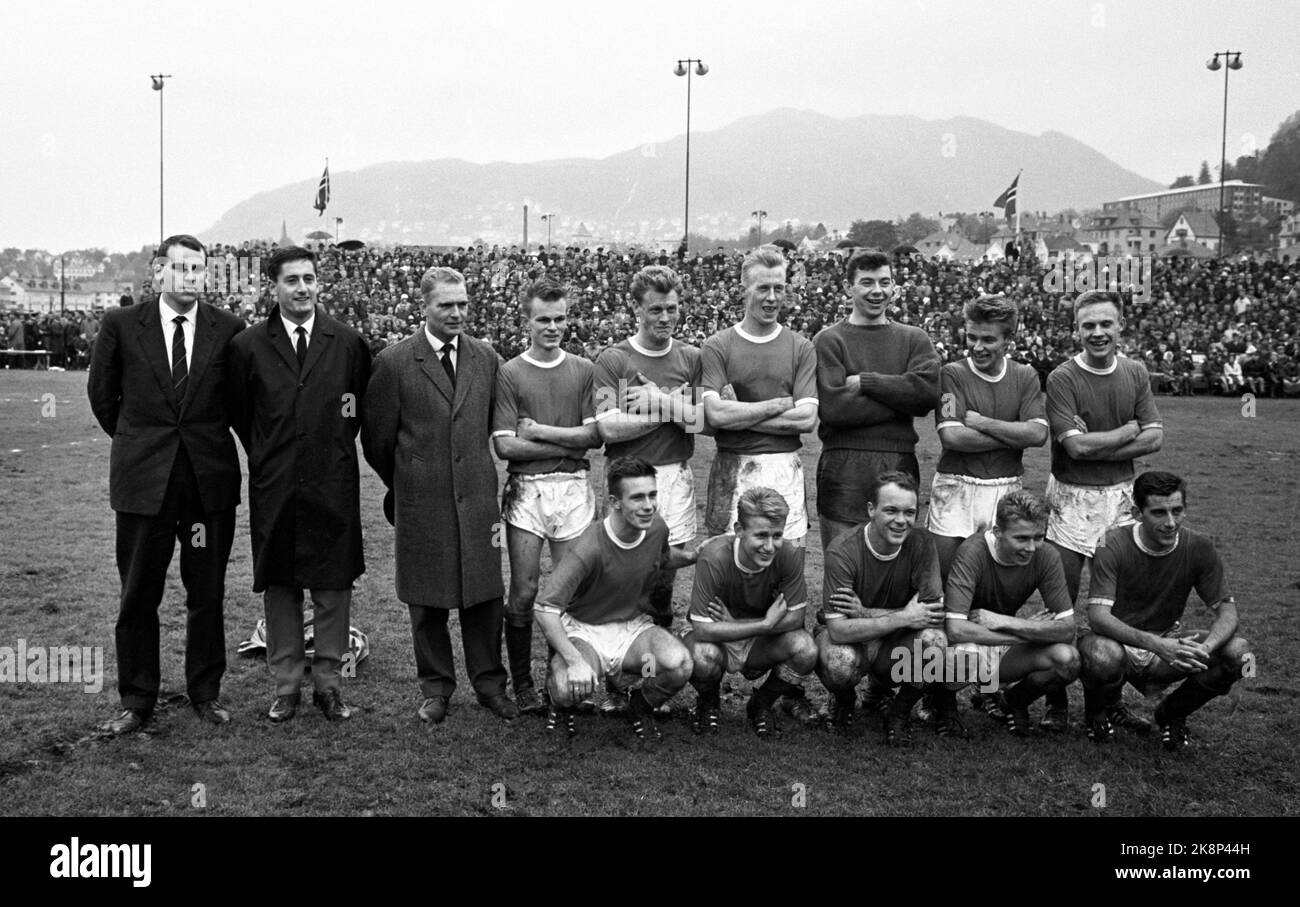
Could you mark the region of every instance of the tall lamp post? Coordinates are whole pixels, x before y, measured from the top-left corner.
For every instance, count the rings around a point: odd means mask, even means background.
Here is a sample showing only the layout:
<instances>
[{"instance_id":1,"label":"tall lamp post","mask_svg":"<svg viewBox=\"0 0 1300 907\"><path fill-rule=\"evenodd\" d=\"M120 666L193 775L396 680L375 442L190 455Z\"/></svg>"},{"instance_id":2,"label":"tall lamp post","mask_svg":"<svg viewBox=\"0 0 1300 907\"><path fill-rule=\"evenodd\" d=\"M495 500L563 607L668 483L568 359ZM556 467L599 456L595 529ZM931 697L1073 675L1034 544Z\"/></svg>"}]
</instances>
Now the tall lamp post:
<instances>
[{"instance_id":1,"label":"tall lamp post","mask_svg":"<svg viewBox=\"0 0 1300 907\"><path fill-rule=\"evenodd\" d=\"M759 209L751 212L751 216L757 219L758 231L757 244L762 246L763 240L763 221L767 214L765 210Z\"/></svg>"},{"instance_id":2,"label":"tall lamp post","mask_svg":"<svg viewBox=\"0 0 1300 907\"><path fill-rule=\"evenodd\" d=\"M547 242L546 244L548 252L552 244L551 240L552 236L552 221L556 215L552 213L541 214L540 219L546 222L547 226Z\"/></svg>"},{"instance_id":3,"label":"tall lamp post","mask_svg":"<svg viewBox=\"0 0 1300 907\"><path fill-rule=\"evenodd\" d=\"M160 154L159 167L160 192L159 190L160 244L165 237L164 224L164 200L163 179L164 175L163 164L163 96L164 80L173 76L166 74L149 75L152 82L152 88L159 93L159 150Z\"/></svg>"},{"instance_id":4,"label":"tall lamp post","mask_svg":"<svg viewBox=\"0 0 1300 907\"><path fill-rule=\"evenodd\" d=\"M709 68L702 60L691 58L678 60L674 72L676 76L685 76L687 80L686 160L685 169L685 196L684 227L682 249L684 255L688 251L689 235L689 200L690 178L690 120L691 98L691 77L692 71L689 64L694 64L694 74L701 76L708 74Z\"/></svg>"},{"instance_id":5,"label":"tall lamp post","mask_svg":"<svg viewBox=\"0 0 1300 907\"><path fill-rule=\"evenodd\" d=\"M1222 68L1224 72L1224 96L1219 199L1219 253L1221 258L1226 252L1226 232L1224 192L1226 179L1226 130L1228 95L1228 71L1241 69L1243 65L1240 52L1232 51L1215 52L1206 65L1209 70L1216 71ZM1219 62L1222 56L1223 62Z\"/></svg>"}]
</instances>

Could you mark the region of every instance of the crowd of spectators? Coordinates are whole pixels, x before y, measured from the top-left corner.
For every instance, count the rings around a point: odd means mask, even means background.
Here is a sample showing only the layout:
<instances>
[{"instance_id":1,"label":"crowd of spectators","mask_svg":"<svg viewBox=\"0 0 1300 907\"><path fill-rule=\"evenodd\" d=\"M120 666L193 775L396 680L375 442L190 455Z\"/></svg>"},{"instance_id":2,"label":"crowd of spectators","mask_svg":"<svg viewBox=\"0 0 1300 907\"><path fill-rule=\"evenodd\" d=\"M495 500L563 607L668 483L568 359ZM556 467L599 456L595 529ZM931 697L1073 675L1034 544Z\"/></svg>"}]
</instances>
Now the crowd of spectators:
<instances>
[{"instance_id":1,"label":"crowd of spectators","mask_svg":"<svg viewBox=\"0 0 1300 907\"><path fill-rule=\"evenodd\" d=\"M422 320L418 287L423 272L433 266L450 266L464 273L472 301L470 333L491 342L504 358L515 356L528 345L517 299L523 287L545 272L571 286L567 350L590 358L633 331L627 287L634 272L650 263L670 265L681 275L685 289L678 337L695 344L742 318L743 300L739 280L740 252L721 251L692 255L597 248L529 249L496 246L449 249L413 248L343 250L330 246L320 253L321 303L334 315L364 334L375 352L416 331ZM1124 355L1145 361L1157 393L1189 394L1198 391L1227 394L1300 395L1300 263L1256 258L1201 260L1188 257L1161 259L1151 271L1149 293L1126 293L1126 322L1121 344ZM894 274L901 291L890 317L926 329L945 362L965 355L962 304L981 293L1003 293L1017 302L1023 316L1013 356L1033 366L1042 378L1076 351L1069 295L1046 290L1045 267L1033 261L959 263L909 256L898 259ZM849 313L840 251L792 252L783 324L809 338ZM210 284L226 290L208 298L254 323L274 304L265 280L255 281L237 293L242 264L271 252L265 244L245 243L210 249ZM94 315L64 318L49 314L9 320L9 347L14 348L14 321L22 321L28 350L40 343L69 368L83 365L98 322ZM145 299L152 294L147 282L141 285ZM211 279L225 268L224 281Z\"/></svg>"}]
</instances>

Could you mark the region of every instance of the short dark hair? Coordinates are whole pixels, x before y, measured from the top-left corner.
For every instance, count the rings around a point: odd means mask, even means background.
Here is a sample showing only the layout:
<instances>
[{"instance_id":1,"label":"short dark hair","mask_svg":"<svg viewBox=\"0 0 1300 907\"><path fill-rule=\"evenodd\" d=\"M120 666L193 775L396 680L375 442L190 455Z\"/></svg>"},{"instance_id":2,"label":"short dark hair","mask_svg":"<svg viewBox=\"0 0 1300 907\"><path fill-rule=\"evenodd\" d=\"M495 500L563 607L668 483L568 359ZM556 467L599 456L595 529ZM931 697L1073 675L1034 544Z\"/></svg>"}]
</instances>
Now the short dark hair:
<instances>
[{"instance_id":1,"label":"short dark hair","mask_svg":"<svg viewBox=\"0 0 1300 907\"><path fill-rule=\"evenodd\" d=\"M1083 308L1093 305L1110 303L1115 307L1120 318L1124 316L1124 306L1122 297L1118 292L1098 290L1092 290L1081 294L1074 300L1074 315L1077 323L1078 314Z\"/></svg>"},{"instance_id":2,"label":"short dark hair","mask_svg":"<svg viewBox=\"0 0 1300 907\"><path fill-rule=\"evenodd\" d=\"M291 245L275 250L267 261L265 267L266 276L273 282L277 281L283 266L293 261L303 260L312 262L314 272L317 266L317 256L311 251L302 247Z\"/></svg>"},{"instance_id":3,"label":"short dark hair","mask_svg":"<svg viewBox=\"0 0 1300 907\"><path fill-rule=\"evenodd\" d=\"M892 276L892 262L889 255L879 249L866 249L855 252L848 260L845 266L845 278L850 284L854 281L857 272L863 270L871 271L878 270L883 267L890 267Z\"/></svg>"},{"instance_id":4,"label":"short dark hair","mask_svg":"<svg viewBox=\"0 0 1300 907\"><path fill-rule=\"evenodd\" d=\"M640 457L630 456L624 456L612 460L607 467L606 475L609 494L620 498L623 480L635 478L652 477L657 475L656 468Z\"/></svg>"},{"instance_id":5,"label":"short dark hair","mask_svg":"<svg viewBox=\"0 0 1300 907\"><path fill-rule=\"evenodd\" d=\"M900 471L892 471L879 474L868 490L868 501L873 505L878 504L879 492L886 485L892 484L918 495L918 489L916 481L908 474Z\"/></svg>"},{"instance_id":6,"label":"short dark hair","mask_svg":"<svg viewBox=\"0 0 1300 907\"><path fill-rule=\"evenodd\" d=\"M1169 496L1180 491L1185 505L1187 500L1185 479L1173 473L1161 471L1148 471L1139 475L1135 480L1133 486L1133 498L1136 506L1143 511L1152 496Z\"/></svg>"},{"instance_id":7,"label":"short dark hair","mask_svg":"<svg viewBox=\"0 0 1300 907\"><path fill-rule=\"evenodd\" d=\"M545 302L552 302L567 297L569 293L568 286L552 277L544 275L526 286L521 294L520 301L522 310L526 317L531 315L531 303L533 299L539 299Z\"/></svg>"},{"instance_id":8,"label":"short dark hair","mask_svg":"<svg viewBox=\"0 0 1300 907\"><path fill-rule=\"evenodd\" d=\"M174 246L180 246L202 253L206 256L206 250L203 244L195 237L189 234L177 234L168 237L162 241L157 250L155 258L167 258L170 249Z\"/></svg>"}]
</instances>

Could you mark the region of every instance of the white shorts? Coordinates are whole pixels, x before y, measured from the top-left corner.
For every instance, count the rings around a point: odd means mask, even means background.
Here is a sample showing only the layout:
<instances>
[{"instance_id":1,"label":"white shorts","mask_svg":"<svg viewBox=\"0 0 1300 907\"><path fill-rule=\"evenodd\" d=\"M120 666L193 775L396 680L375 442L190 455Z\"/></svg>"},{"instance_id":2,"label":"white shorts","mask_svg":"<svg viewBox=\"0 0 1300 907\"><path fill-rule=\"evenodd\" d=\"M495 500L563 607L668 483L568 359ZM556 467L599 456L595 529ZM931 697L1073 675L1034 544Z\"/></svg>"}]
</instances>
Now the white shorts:
<instances>
[{"instance_id":1,"label":"white shorts","mask_svg":"<svg viewBox=\"0 0 1300 907\"><path fill-rule=\"evenodd\" d=\"M966 679L980 688L982 692L994 692L997 688L1002 657L1013 647L1009 644L1005 645L989 645L974 643L961 643L954 647L955 651L969 657L973 655L977 660L973 671L966 665L961 666L965 676L961 679ZM981 682L985 678L990 679L988 684Z\"/></svg>"},{"instance_id":2,"label":"white shorts","mask_svg":"<svg viewBox=\"0 0 1300 907\"><path fill-rule=\"evenodd\" d=\"M1161 679L1156 679L1151 676L1152 671L1161 661L1154 651L1124 644L1127 662L1125 679L1149 699L1158 697L1167 687L1180 681L1185 675L1176 675ZM1172 639L1191 639L1202 643L1208 635L1208 630L1185 630L1177 621L1173 627L1157 635Z\"/></svg>"},{"instance_id":3,"label":"white shorts","mask_svg":"<svg viewBox=\"0 0 1300 907\"><path fill-rule=\"evenodd\" d=\"M643 632L656 626L650 616L642 614L628 621L617 621L601 624L588 624L572 618L567 612L562 612L560 618L562 629L567 637L574 640L581 640L597 653L601 675L616 681L623 673L623 663L627 652L634 642Z\"/></svg>"},{"instance_id":4,"label":"white shorts","mask_svg":"<svg viewBox=\"0 0 1300 907\"><path fill-rule=\"evenodd\" d=\"M508 524L543 538L556 541L567 541L580 535L595 518L595 497L588 480L588 472L584 470L576 473L551 473L532 475L511 475L507 480L503 494L502 519Z\"/></svg>"},{"instance_id":5,"label":"white shorts","mask_svg":"<svg viewBox=\"0 0 1300 907\"><path fill-rule=\"evenodd\" d=\"M673 463L656 466L659 513L669 528L669 544L673 546L686 544L693 540L697 532L693 474L688 463Z\"/></svg>"},{"instance_id":6,"label":"white shorts","mask_svg":"<svg viewBox=\"0 0 1300 907\"><path fill-rule=\"evenodd\" d=\"M758 637L750 637L745 639L722 643L727 658L726 671L730 673L742 673L750 653Z\"/></svg>"},{"instance_id":7,"label":"white shorts","mask_svg":"<svg viewBox=\"0 0 1300 907\"><path fill-rule=\"evenodd\" d=\"M737 502L744 492L752 488L767 487L781 493L790 508L783 536L788 541L802 540L808 532L808 519L805 501L804 475L799 450L787 452L764 454L740 454L721 450L716 454L710 471L705 530L712 536L731 533L737 520Z\"/></svg>"},{"instance_id":8,"label":"white shorts","mask_svg":"<svg viewBox=\"0 0 1300 907\"><path fill-rule=\"evenodd\" d=\"M1006 495L1022 488L1021 476L990 479L980 479L969 476L936 472L932 480L926 527L930 533L940 536L963 539L992 528L996 522L996 509L999 502Z\"/></svg>"},{"instance_id":9,"label":"white shorts","mask_svg":"<svg viewBox=\"0 0 1300 907\"><path fill-rule=\"evenodd\" d=\"M1049 476L1046 492L1046 500L1051 509L1046 536L1048 540L1087 557L1092 557L1097 546L1109 529L1132 525L1135 521L1131 513L1134 504L1131 481L1108 486L1083 486L1058 481L1054 476Z\"/></svg>"}]
</instances>

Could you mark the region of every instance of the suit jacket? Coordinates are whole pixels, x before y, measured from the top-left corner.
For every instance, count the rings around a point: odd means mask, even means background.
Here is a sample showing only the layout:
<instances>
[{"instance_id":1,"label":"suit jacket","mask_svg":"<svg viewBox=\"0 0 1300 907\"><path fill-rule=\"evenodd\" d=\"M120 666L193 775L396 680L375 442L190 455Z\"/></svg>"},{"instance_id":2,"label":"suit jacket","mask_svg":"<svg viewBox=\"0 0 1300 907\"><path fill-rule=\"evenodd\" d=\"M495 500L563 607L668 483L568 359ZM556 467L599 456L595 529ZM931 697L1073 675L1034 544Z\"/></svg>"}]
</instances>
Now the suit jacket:
<instances>
[{"instance_id":1,"label":"suit jacket","mask_svg":"<svg viewBox=\"0 0 1300 907\"><path fill-rule=\"evenodd\" d=\"M110 503L115 511L151 516L160 513L172 466L183 443L199 482L203 510L209 512L234 508L239 504L241 475L235 444L231 434L225 392L229 341L245 327L239 318L203 302L195 306L195 337L187 377L179 399L172 386L165 336L156 300L106 311L95 343L88 377L88 395L95 418L113 440L110 457Z\"/></svg>"},{"instance_id":2,"label":"suit jacket","mask_svg":"<svg viewBox=\"0 0 1300 907\"><path fill-rule=\"evenodd\" d=\"M356 441L371 362L370 351L361 335L318 308L305 362L300 372L293 344L277 309L266 320L241 333L231 343L228 391L232 424L248 455L250 520L255 592L271 584L324 589L346 589L365 571L360 513L359 464Z\"/></svg>"},{"instance_id":3,"label":"suit jacket","mask_svg":"<svg viewBox=\"0 0 1300 907\"><path fill-rule=\"evenodd\" d=\"M362 441L365 458L395 495L394 513L397 597L408 604L445 608L468 607L503 595L500 512L496 469L489 447L499 357L487 342L460 336L456 385L454 390L423 329L376 356L363 415Z\"/></svg>"}]
</instances>

